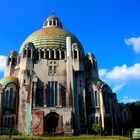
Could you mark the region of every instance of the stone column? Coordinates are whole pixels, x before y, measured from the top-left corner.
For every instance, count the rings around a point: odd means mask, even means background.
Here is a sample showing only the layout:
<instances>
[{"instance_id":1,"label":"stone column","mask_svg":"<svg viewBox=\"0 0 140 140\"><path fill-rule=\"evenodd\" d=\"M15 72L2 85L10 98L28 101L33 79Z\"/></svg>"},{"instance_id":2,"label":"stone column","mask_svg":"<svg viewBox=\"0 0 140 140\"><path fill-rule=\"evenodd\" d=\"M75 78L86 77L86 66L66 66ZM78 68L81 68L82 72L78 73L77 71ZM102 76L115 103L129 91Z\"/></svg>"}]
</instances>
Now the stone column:
<instances>
[{"instance_id":1,"label":"stone column","mask_svg":"<svg viewBox=\"0 0 140 140\"><path fill-rule=\"evenodd\" d=\"M66 99L66 106L69 107L71 103L70 102L70 97L71 95L69 94L73 94L73 74L72 59L72 50L71 41L71 37L67 37L66 39L66 43L67 57L66 55L67 61L67 65L66 63L67 67L67 72L66 70L67 78L67 84ZM73 97L74 99L74 96ZM73 106L74 108L74 105Z\"/></svg>"},{"instance_id":2,"label":"stone column","mask_svg":"<svg viewBox=\"0 0 140 140\"><path fill-rule=\"evenodd\" d=\"M49 53L49 58L51 58L51 51L49 50L48 49Z\"/></svg>"},{"instance_id":3,"label":"stone column","mask_svg":"<svg viewBox=\"0 0 140 140\"><path fill-rule=\"evenodd\" d=\"M33 87L33 94L34 92L33 97L33 108L36 107L36 94L37 86L37 82L34 82Z\"/></svg>"},{"instance_id":4,"label":"stone column","mask_svg":"<svg viewBox=\"0 0 140 140\"><path fill-rule=\"evenodd\" d=\"M54 57L56 60L56 49L52 50L54 51Z\"/></svg>"},{"instance_id":5,"label":"stone column","mask_svg":"<svg viewBox=\"0 0 140 140\"><path fill-rule=\"evenodd\" d=\"M62 59L62 52L63 51L59 50L59 56L60 54L59 58Z\"/></svg>"}]
</instances>

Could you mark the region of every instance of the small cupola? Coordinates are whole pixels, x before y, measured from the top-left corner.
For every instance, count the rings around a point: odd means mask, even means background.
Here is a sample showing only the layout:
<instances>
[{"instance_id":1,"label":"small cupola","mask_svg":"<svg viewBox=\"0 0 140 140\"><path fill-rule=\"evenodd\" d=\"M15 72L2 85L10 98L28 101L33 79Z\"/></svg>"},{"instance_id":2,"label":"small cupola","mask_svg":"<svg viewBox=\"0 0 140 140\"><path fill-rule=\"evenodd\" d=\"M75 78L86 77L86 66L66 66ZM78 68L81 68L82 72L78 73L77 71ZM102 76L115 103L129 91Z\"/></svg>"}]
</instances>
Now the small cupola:
<instances>
[{"instance_id":1,"label":"small cupola","mask_svg":"<svg viewBox=\"0 0 140 140\"><path fill-rule=\"evenodd\" d=\"M46 20L43 25L43 28L53 27L62 28L62 24L58 17L54 16L54 12L52 12L51 16L49 16Z\"/></svg>"}]
</instances>

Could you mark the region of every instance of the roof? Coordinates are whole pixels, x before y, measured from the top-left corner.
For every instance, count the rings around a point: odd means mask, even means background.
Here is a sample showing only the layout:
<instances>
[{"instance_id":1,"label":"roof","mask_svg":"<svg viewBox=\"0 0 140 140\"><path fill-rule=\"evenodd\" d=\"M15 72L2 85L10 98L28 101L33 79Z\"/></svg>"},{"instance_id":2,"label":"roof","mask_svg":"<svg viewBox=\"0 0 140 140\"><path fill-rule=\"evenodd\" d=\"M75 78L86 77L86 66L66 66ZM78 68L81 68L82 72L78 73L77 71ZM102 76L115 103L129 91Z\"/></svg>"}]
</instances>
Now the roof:
<instances>
[{"instance_id":1,"label":"roof","mask_svg":"<svg viewBox=\"0 0 140 140\"><path fill-rule=\"evenodd\" d=\"M26 38L27 39L23 42L19 51L20 54L24 48L25 44L29 42L32 42L35 46L35 48L66 48L66 37L69 36L71 37L72 41L72 43L77 43L79 47L79 49L83 51L83 48L80 42L74 35L67 31L61 28L51 27L47 28L43 28L34 32Z\"/></svg>"},{"instance_id":2,"label":"roof","mask_svg":"<svg viewBox=\"0 0 140 140\"><path fill-rule=\"evenodd\" d=\"M18 83L18 78L11 76L8 76L4 77L4 78L0 80L0 84L3 85L7 85L7 84L12 82L16 84Z\"/></svg>"},{"instance_id":3,"label":"roof","mask_svg":"<svg viewBox=\"0 0 140 140\"><path fill-rule=\"evenodd\" d=\"M97 86L101 86L100 87L104 85L106 85L106 83L101 80L97 78L95 78L88 81L89 84L93 84Z\"/></svg>"},{"instance_id":4,"label":"roof","mask_svg":"<svg viewBox=\"0 0 140 140\"><path fill-rule=\"evenodd\" d=\"M99 79L96 78L88 81L89 84L93 84L97 86L97 87L101 89L103 87L101 86L107 85L109 93L113 93L111 89L108 85L108 84L103 81Z\"/></svg>"}]
</instances>

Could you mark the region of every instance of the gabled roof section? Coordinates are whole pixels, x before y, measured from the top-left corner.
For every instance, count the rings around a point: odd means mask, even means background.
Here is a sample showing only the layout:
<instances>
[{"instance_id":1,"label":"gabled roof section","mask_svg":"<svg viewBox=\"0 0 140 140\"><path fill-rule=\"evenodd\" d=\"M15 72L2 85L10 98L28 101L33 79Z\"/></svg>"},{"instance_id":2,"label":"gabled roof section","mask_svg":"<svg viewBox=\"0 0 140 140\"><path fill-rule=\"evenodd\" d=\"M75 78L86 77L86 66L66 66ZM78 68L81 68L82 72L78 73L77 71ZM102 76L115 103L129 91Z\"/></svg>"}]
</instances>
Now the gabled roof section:
<instances>
[{"instance_id":1,"label":"gabled roof section","mask_svg":"<svg viewBox=\"0 0 140 140\"><path fill-rule=\"evenodd\" d=\"M111 89L108 85L108 84L103 81L100 79L94 78L96 79L89 80L88 82L89 86L90 84L94 84L96 86L100 89L102 89L103 86L107 86L108 90L109 93L113 93Z\"/></svg>"}]
</instances>

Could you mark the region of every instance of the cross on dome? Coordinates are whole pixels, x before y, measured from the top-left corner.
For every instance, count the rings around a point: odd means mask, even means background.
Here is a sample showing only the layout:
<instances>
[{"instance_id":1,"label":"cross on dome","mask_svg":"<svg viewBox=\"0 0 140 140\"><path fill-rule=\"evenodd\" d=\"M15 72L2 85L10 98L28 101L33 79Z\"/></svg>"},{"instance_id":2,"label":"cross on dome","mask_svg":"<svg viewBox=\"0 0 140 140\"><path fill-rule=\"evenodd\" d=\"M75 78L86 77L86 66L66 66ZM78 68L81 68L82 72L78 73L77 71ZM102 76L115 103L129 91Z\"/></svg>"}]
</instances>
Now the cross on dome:
<instances>
[{"instance_id":1,"label":"cross on dome","mask_svg":"<svg viewBox=\"0 0 140 140\"><path fill-rule=\"evenodd\" d=\"M55 14L54 10L52 10L51 15L52 16L56 15Z\"/></svg>"}]
</instances>

